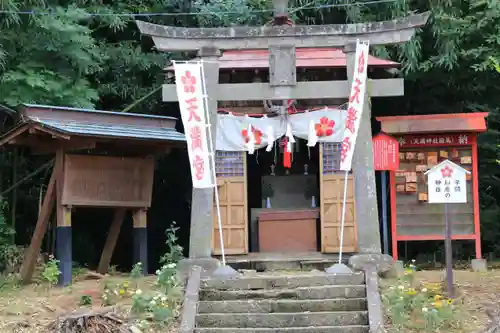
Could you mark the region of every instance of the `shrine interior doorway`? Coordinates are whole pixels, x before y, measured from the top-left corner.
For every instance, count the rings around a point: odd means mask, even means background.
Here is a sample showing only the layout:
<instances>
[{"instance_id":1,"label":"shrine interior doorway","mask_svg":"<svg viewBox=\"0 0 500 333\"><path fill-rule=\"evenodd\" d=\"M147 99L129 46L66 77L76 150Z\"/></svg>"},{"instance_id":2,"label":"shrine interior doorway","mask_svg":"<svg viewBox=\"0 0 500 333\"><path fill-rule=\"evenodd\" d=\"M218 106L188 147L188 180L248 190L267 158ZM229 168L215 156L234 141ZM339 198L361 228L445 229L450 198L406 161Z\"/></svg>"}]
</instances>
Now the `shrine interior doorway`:
<instances>
[{"instance_id":1,"label":"shrine interior doorway","mask_svg":"<svg viewBox=\"0 0 500 333\"><path fill-rule=\"evenodd\" d=\"M286 156L283 151L283 145L277 143L271 151L267 152L264 148L256 150L253 155L246 153L247 169L248 228L249 252L274 253L284 253L317 252L321 250L321 238L319 212L319 183L319 145L308 147L306 140L297 138L290 156L290 167L285 167Z\"/></svg>"}]
</instances>

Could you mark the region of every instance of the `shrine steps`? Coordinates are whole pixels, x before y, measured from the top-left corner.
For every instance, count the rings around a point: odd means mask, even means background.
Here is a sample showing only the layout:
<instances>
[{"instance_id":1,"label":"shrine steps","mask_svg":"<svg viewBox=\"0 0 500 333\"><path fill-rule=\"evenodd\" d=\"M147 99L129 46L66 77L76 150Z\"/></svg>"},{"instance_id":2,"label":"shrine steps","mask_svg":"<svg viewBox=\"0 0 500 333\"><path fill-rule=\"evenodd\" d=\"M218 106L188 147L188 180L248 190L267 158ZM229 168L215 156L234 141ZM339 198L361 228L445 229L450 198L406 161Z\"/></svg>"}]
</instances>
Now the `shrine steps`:
<instances>
[{"instance_id":1,"label":"shrine steps","mask_svg":"<svg viewBox=\"0 0 500 333\"><path fill-rule=\"evenodd\" d=\"M280 253L270 253L252 252L245 255L230 255L226 257L228 265L237 270L255 270L259 272L264 272L280 270L301 270L310 271L314 269L322 271L331 266L339 261L338 254L330 254L318 252ZM346 265L351 254L345 253L343 257L343 261Z\"/></svg>"},{"instance_id":2,"label":"shrine steps","mask_svg":"<svg viewBox=\"0 0 500 333\"><path fill-rule=\"evenodd\" d=\"M313 273L299 273L284 275L259 275L226 280L207 279L201 282L195 333L295 333L369 333L365 282L363 273L356 273L345 275L329 275L321 272Z\"/></svg>"}]
</instances>

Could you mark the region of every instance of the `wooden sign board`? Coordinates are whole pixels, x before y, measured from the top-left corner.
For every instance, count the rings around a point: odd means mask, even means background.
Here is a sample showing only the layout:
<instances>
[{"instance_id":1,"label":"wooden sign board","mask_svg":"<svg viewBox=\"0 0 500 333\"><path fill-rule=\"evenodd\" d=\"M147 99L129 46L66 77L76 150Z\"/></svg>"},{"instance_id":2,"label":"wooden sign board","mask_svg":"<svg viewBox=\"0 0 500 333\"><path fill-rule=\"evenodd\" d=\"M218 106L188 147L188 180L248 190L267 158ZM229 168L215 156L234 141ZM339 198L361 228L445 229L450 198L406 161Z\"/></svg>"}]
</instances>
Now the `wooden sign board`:
<instances>
[{"instance_id":1,"label":"wooden sign board","mask_svg":"<svg viewBox=\"0 0 500 333\"><path fill-rule=\"evenodd\" d=\"M374 169L378 171L397 171L399 168L399 141L384 133L380 133L372 138L373 147Z\"/></svg>"},{"instance_id":2,"label":"wooden sign board","mask_svg":"<svg viewBox=\"0 0 500 333\"><path fill-rule=\"evenodd\" d=\"M64 175L62 199L62 205L79 206L114 207L138 207L143 208L150 207L151 202L154 168L154 160L150 158L131 158L100 156L76 155L66 155L64 165Z\"/></svg>"}]
</instances>

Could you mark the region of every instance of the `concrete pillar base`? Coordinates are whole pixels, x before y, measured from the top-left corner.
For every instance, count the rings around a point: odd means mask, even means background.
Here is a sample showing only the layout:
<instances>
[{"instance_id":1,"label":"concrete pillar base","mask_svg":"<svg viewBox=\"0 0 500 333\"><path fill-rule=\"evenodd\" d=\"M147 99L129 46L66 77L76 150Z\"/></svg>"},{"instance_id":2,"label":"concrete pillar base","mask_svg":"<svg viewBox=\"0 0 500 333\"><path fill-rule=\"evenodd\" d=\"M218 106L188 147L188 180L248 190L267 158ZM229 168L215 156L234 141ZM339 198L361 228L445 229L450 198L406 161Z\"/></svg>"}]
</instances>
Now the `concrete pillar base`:
<instances>
[{"instance_id":1,"label":"concrete pillar base","mask_svg":"<svg viewBox=\"0 0 500 333\"><path fill-rule=\"evenodd\" d=\"M232 266L221 266L215 269L212 275L213 278L221 279L225 279L234 278L240 276L241 274L231 267Z\"/></svg>"},{"instance_id":2,"label":"concrete pillar base","mask_svg":"<svg viewBox=\"0 0 500 333\"><path fill-rule=\"evenodd\" d=\"M354 255L349 258L349 265L354 269L352 270L364 271L367 266L374 266L378 274L383 274L391 270L394 263L394 261L392 257L388 255L379 253L372 254L358 254Z\"/></svg>"},{"instance_id":3,"label":"concrete pillar base","mask_svg":"<svg viewBox=\"0 0 500 333\"><path fill-rule=\"evenodd\" d=\"M148 272L148 257L147 234L147 228L134 228L133 241L134 239L134 264L141 263L142 269L142 274L147 276Z\"/></svg>"},{"instance_id":4,"label":"concrete pillar base","mask_svg":"<svg viewBox=\"0 0 500 333\"><path fill-rule=\"evenodd\" d=\"M324 271L329 274L351 274L354 272L346 265L337 263L329 267Z\"/></svg>"},{"instance_id":5,"label":"concrete pillar base","mask_svg":"<svg viewBox=\"0 0 500 333\"><path fill-rule=\"evenodd\" d=\"M60 226L56 228L56 257L59 262L59 269L60 273L59 280L59 286L65 287L72 284L72 226Z\"/></svg>"},{"instance_id":6,"label":"concrete pillar base","mask_svg":"<svg viewBox=\"0 0 500 333\"><path fill-rule=\"evenodd\" d=\"M403 276L405 270L403 261L397 260L393 262L393 264L392 268L388 271L384 273L384 277L393 278L398 278Z\"/></svg>"},{"instance_id":7,"label":"concrete pillar base","mask_svg":"<svg viewBox=\"0 0 500 333\"><path fill-rule=\"evenodd\" d=\"M201 277L203 278L207 278L211 277L217 268L221 267L221 262L217 259L209 257L207 258L188 258L181 260L178 264L178 272L179 276L183 279L187 278L193 266L198 266L202 268Z\"/></svg>"},{"instance_id":8,"label":"concrete pillar base","mask_svg":"<svg viewBox=\"0 0 500 333\"><path fill-rule=\"evenodd\" d=\"M471 262L471 267L472 271L477 272L486 272L487 270L487 263L486 259L472 259Z\"/></svg>"}]
</instances>

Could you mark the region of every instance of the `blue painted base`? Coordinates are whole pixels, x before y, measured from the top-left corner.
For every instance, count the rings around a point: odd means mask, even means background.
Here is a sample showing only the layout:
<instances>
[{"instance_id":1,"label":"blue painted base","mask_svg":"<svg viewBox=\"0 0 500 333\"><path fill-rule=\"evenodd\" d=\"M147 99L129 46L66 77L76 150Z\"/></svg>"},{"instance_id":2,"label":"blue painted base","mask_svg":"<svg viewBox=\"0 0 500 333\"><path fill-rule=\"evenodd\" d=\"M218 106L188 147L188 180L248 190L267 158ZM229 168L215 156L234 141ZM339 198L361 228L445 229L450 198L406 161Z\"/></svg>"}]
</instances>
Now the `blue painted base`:
<instances>
[{"instance_id":1,"label":"blue painted base","mask_svg":"<svg viewBox=\"0 0 500 333\"><path fill-rule=\"evenodd\" d=\"M141 262L143 270L143 274L148 274L148 253L147 248L148 250L147 241L147 228L134 228L134 264Z\"/></svg>"},{"instance_id":2,"label":"blue painted base","mask_svg":"<svg viewBox=\"0 0 500 333\"><path fill-rule=\"evenodd\" d=\"M61 273L59 277L59 285L64 287L72 284L72 227L56 227L56 257L59 262L59 269Z\"/></svg>"}]
</instances>

